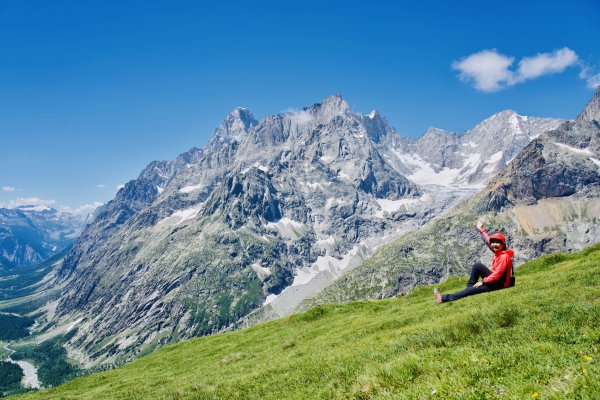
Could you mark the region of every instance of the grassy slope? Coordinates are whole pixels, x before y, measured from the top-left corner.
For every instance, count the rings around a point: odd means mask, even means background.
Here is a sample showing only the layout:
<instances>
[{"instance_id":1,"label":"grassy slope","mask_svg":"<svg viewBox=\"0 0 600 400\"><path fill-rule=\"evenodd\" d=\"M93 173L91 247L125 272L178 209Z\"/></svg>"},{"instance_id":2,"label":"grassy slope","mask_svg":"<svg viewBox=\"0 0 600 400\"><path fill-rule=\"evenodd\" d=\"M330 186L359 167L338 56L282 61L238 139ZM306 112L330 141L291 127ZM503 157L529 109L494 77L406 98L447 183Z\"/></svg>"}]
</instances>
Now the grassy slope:
<instances>
[{"instance_id":1,"label":"grassy slope","mask_svg":"<svg viewBox=\"0 0 600 400\"><path fill-rule=\"evenodd\" d=\"M515 288L472 297L439 306L433 302L432 287L420 287L406 297L344 305L329 305L315 308L307 312L238 332L195 339L167 347L118 369L78 379L52 390L31 393L19 398L78 399L145 399L149 398L174 399L389 399L441 398L445 399L530 398L539 394L539 398L600 398L600 244L578 254L548 256L520 267ZM465 277L452 279L441 285L442 292L457 290L465 284Z\"/></svg>"}]
</instances>

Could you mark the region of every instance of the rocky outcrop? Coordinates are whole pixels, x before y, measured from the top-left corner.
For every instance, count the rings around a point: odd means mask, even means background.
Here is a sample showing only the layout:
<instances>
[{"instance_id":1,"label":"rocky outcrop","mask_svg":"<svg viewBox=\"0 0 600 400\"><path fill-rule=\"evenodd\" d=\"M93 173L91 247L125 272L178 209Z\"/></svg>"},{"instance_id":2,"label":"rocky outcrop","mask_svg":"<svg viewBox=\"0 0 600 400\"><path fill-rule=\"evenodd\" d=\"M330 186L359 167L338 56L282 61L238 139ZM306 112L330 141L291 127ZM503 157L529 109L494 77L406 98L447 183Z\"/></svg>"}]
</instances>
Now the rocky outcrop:
<instances>
[{"instance_id":1,"label":"rocky outcrop","mask_svg":"<svg viewBox=\"0 0 600 400\"><path fill-rule=\"evenodd\" d=\"M558 129L550 131L531 142L504 171L490 183L490 187L479 195L474 207L477 212L499 211L504 208L522 204L529 205L535 204L541 199L570 196L582 192L592 195L600 192L600 127L594 122L579 120L564 122Z\"/></svg>"},{"instance_id":2,"label":"rocky outcrop","mask_svg":"<svg viewBox=\"0 0 600 400\"><path fill-rule=\"evenodd\" d=\"M586 121L590 122L595 121L600 123L600 85L597 89L592 99L588 103L585 108L582 112L577 118L578 121Z\"/></svg>"}]
</instances>

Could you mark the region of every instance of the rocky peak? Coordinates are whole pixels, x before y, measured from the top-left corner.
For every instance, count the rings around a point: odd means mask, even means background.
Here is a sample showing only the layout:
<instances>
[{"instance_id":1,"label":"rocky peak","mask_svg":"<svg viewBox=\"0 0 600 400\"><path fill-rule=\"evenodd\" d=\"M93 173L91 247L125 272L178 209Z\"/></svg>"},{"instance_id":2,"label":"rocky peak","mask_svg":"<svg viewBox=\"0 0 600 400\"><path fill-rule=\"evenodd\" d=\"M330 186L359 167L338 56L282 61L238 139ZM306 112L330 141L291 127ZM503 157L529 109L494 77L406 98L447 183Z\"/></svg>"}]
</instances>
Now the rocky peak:
<instances>
[{"instance_id":1,"label":"rocky peak","mask_svg":"<svg viewBox=\"0 0 600 400\"><path fill-rule=\"evenodd\" d=\"M585 108L577 118L577 120L581 120L590 121L595 120L600 122L600 86L599 86L591 100L588 103Z\"/></svg>"},{"instance_id":2,"label":"rocky peak","mask_svg":"<svg viewBox=\"0 0 600 400\"><path fill-rule=\"evenodd\" d=\"M245 134L253 127L257 125L258 121L254 117L252 113L247 109L241 107L237 107L227 115L221 124L215 131L211 140L212 143L216 140L225 140L229 138L235 138Z\"/></svg>"},{"instance_id":3,"label":"rocky peak","mask_svg":"<svg viewBox=\"0 0 600 400\"><path fill-rule=\"evenodd\" d=\"M308 110L313 117L315 118L317 123L326 124L338 116L351 114L352 112L347 102L343 99L341 95L333 95L314 105Z\"/></svg>"},{"instance_id":4,"label":"rocky peak","mask_svg":"<svg viewBox=\"0 0 600 400\"><path fill-rule=\"evenodd\" d=\"M387 119L378 112L379 111L374 110L363 119L364 124L368 134L372 141L376 143L380 143L385 136L392 130L389 125Z\"/></svg>"},{"instance_id":5,"label":"rocky peak","mask_svg":"<svg viewBox=\"0 0 600 400\"><path fill-rule=\"evenodd\" d=\"M433 127L429 127L423 135L418 141L432 141L445 140L452 139L456 137L456 133L448 131Z\"/></svg>"}]
</instances>

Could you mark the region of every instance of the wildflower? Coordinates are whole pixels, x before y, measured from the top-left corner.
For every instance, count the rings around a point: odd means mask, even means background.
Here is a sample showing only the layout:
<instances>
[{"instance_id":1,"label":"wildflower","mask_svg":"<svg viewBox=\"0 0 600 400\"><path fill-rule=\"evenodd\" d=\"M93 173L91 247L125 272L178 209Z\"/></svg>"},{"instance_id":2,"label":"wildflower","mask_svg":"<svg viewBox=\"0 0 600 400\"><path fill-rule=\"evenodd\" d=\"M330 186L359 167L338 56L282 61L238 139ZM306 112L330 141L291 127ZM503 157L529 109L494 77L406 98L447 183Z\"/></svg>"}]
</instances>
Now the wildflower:
<instances>
[{"instance_id":1,"label":"wildflower","mask_svg":"<svg viewBox=\"0 0 600 400\"><path fill-rule=\"evenodd\" d=\"M590 356L586 354L584 354L583 357L584 360L588 362L589 362L593 361L593 357Z\"/></svg>"},{"instance_id":2,"label":"wildflower","mask_svg":"<svg viewBox=\"0 0 600 400\"><path fill-rule=\"evenodd\" d=\"M537 398L539 397L539 393L535 391L534 391L531 396L531 398Z\"/></svg>"}]
</instances>

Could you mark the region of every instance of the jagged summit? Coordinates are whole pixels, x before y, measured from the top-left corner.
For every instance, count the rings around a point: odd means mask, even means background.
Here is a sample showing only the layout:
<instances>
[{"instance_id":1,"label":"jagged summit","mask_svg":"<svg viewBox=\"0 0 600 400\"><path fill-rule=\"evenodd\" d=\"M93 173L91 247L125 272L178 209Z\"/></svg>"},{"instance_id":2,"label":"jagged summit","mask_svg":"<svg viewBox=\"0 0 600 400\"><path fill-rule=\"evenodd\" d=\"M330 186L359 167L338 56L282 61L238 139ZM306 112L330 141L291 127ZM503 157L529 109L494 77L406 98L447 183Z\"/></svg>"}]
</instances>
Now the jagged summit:
<instances>
[{"instance_id":1,"label":"jagged summit","mask_svg":"<svg viewBox=\"0 0 600 400\"><path fill-rule=\"evenodd\" d=\"M320 115L324 117L330 117L329 120L336 116L352 112L348 104L341 95L337 94L328 97L320 103L313 106L313 109L317 110Z\"/></svg>"},{"instance_id":2,"label":"jagged summit","mask_svg":"<svg viewBox=\"0 0 600 400\"><path fill-rule=\"evenodd\" d=\"M434 127L428 127L422 137L433 136L438 136L455 135L455 133L449 131Z\"/></svg>"},{"instance_id":3,"label":"jagged summit","mask_svg":"<svg viewBox=\"0 0 600 400\"><path fill-rule=\"evenodd\" d=\"M600 122L600 86L599 86L591 100L588 103L585 108L577 118L577 120L581 120L590 121L594 120Z\"/></svg>"},{"instance_id":4,"label":"jagged summit","mask_svg":"<svg viewBox=\"0 0 600 400\"><path fill-rule=\"evenodd\" d=\"M247 133L249 129L250 129L259 123L248 109L240 107L237 107L227 115L220 126L215 131L212 138L217 138L236 137Z\"/></svg>"},{"instance_id":5,"label":"jagged summit","mask_svg":"<svg viewBox=\"0 0 600 400\"><path fill-rule=\"evenodd\" d=\"M368 118L373 119L381 115L380 114L377 110L376 110L371 111L368 115L367 114Z\"/></svg>"}]
</instances>

